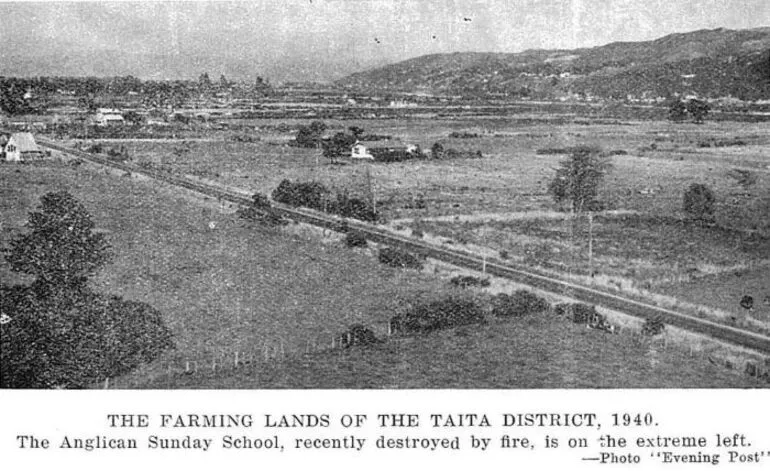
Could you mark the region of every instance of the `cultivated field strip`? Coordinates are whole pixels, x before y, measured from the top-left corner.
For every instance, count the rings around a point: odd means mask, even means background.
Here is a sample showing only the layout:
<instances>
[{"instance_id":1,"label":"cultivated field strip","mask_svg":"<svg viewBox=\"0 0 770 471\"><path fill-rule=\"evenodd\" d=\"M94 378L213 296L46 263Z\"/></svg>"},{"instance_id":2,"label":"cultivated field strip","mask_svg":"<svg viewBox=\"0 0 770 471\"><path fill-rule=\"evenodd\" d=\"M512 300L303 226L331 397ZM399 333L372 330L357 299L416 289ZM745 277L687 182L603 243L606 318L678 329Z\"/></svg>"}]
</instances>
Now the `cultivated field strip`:
<instances>
[{"instance_id":1,"label":"cultivated field strip","mask_svg":"<svg viewBox=\"0 0 770 471\"><path fill-rule=\"evenodd\" d=\"M273 202L273 209L286 218L335 231L356 230L372 241L400 248L461 267L481 271L549 292L645 319L658 317L668 324L713 337L717 339L768 354L770 350L770 337L646 303L559 279L552 276L538 273L530 268L525 268L495 259L491 259L405 237L367 223L326 214L307 209L300 209ZM88 161L132 173L141 174L154 179L224 201L244 205L252 204L250 198L224 189L192 181L165 173L131 166L81 151L65 147L39 138L39 143L44 146Z\"/></svg>"}]
</instances>

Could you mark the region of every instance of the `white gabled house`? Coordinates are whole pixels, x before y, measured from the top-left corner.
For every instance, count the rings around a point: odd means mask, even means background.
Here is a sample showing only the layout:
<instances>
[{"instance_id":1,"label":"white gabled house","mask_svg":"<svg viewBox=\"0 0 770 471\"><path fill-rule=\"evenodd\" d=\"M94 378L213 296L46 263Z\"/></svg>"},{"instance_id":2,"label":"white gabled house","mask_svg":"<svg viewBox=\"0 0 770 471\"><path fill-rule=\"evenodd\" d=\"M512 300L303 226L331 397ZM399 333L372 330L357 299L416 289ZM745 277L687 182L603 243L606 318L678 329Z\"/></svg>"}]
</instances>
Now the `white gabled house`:
<instances>
[{"instance_id":1,"label":"white gabled house","mask_svg":"<svg viewBox=\"0 0 770 471\"><path fill-rule=\"evenodd\" d=\"M32 134L28 132L12 133L4 147L5 161L17 162L40 159L44 157L44 153L39 148Z\"/></svg>"}]
</instances>

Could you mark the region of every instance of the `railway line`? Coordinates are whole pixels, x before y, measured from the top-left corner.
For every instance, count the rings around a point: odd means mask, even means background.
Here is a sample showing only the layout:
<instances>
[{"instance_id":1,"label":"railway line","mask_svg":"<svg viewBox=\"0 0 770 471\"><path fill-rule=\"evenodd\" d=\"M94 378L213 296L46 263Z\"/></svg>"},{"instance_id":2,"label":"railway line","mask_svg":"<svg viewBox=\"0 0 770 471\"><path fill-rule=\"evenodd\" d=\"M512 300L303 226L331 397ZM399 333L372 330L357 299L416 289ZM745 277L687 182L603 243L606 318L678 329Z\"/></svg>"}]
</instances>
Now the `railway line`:
<instances>
[{"instance_id":1,"label":"railway line","mask_svg":"<svg viewBox=\"0 0 770 471\"><path fill-rule=\"evenodd\" d=\"M548 274L500 260L487 258L450 248L434 245L397 234L371 224L301 208L297 208L273 202L273 209L283 217L296 221L335 231L355 230L374 242L396 247L460 267L481 271L558 295L567 297L644 319L657 317L668 324L766 354L770 354L770 337L757 333L719 323L702 318L560 279ZM39 145L94 163L133 173L141 174L147 177L217 199L241 205L252 204L249 197L218 187L193 181L166 173L132 166L110 160L96 155L65 147L45 139L38 139Z\"/></svg>"}]
</instances>

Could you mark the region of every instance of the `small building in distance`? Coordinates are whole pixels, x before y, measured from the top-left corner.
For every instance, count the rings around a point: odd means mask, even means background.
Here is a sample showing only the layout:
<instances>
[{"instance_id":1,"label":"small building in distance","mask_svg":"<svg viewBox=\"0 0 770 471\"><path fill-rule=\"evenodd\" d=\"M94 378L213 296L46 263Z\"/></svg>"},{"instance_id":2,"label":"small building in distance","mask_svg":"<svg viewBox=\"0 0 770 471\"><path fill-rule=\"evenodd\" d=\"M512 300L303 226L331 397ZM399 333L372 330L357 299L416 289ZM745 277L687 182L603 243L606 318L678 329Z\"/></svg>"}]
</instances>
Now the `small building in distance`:
<instances>
[{"instance_id":1,"label":"small building in distance","mask_svg":"<svg viewBox=\"0 0 770 471\"><path fill-rule=\"evenodd\" d=\"M408 160L417 157L417 147L413 145L409 145L396 141L357 141L351 148L351 159L355 161L368 160L373 161L388 162Z\"/></svg>"},{"instance_id":2,"label":"small building in distance","mask_svg":"<svg viewBox=\"0 0 770 471\"><path fill-rule=\"evenodd\" d=\"M28 132L22 132L18 133L13 133L8 140L3 149L4 156L6 161L19 162L23 161L36 160L43 158L45 154L39 148L32 134Z\"/></svg>"},{"instance_id":3,"label":"small building in distance","mask_svg":"<svg viewBox=\"0 0 770 471\"><path fill-rule=\"evenodd\" d=\"M121 126L125 125L125 120L123 116L116 110L110 109L99 109L96 114L94 118L94 125L101 127L110 127Z\"/></svg>"}]
</instances>

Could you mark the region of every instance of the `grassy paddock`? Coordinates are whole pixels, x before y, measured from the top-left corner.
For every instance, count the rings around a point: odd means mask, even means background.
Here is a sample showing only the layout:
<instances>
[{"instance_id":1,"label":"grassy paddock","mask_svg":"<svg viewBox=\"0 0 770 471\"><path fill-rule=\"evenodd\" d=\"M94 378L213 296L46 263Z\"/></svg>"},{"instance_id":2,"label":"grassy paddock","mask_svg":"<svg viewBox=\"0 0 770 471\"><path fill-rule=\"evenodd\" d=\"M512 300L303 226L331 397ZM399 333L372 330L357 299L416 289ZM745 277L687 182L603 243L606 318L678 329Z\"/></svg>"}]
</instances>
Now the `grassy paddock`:
<instances>
[{"instance_id":1,"label":"grassy paddock","mask_svg":"<svg viewBox=\"0 0 770 471\"><path fill-rule=\"evenodd\" d=\"M489 324L459 327L426 335L393 340L378 345L306 355L282 361L269 362L256 367L216 372L204 371L191 375L176 375L171 382L149 385L158 387L201 388L659 388L728 388L767 387L765 383L744 376L738 368L731 370L708 362L706 353L692 354L688 351L626 335L611 335L571 323L550 313L511 320L491 320Z\"/></svg>"},{"instance_id":2,"label":"grassy paddock","mask_svg":"<svg viewBox=\"0 0 770 471\"><path fill-rule=\"evenodd\" d=\"M342 243L321 243L293 233L249 225L230 214L219 211L215 202L194 203L172 191L146 183L57 164L50 166L0 166L0 212L3 216L2 245L23 228L28 212L36 206L41 195L48 191L67 190L84 203L94 219L98 230L105 231L115 253L114 260L94 279L93 286L100 292L120 294L128 299L146 302L163 312L177 342L177 349L163 360L181 361L224 352L255 349L266 342L283 342L286 349L303 348L308 341L325 341L354 323L376 326L382 333L394 305L421 292L446 290L442 284L414 271L402 271L385 267L364 253L346 248ZM0 276L12 282L28 281L11 272L3 258L0 262Z\"/></svg>"}]
</instances>

